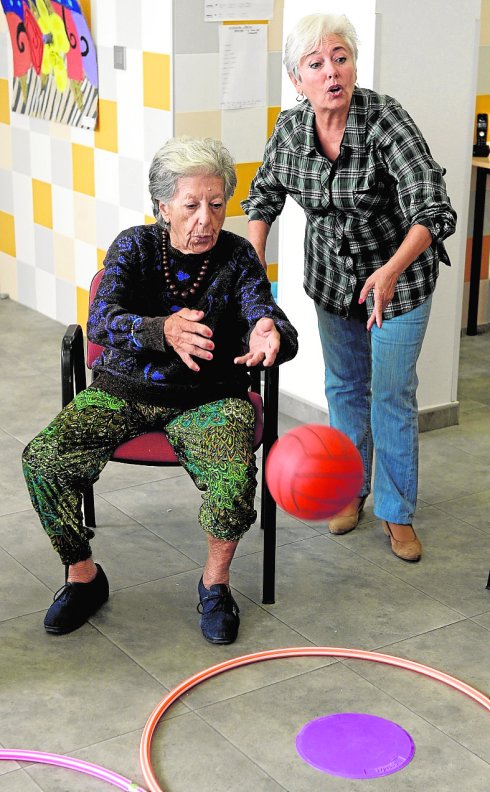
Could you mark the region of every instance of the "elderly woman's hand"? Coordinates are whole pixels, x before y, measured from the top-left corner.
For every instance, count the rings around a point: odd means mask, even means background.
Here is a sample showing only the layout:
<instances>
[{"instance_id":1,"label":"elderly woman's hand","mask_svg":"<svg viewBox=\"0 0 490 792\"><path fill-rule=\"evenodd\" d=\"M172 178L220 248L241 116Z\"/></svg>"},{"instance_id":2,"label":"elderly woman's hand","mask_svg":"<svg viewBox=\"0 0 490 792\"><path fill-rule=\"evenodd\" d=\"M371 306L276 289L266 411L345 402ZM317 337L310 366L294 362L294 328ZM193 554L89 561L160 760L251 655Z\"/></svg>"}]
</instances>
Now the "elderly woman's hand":
<instances>
[{"instance_id":1,"label":"elderly woman's hand","mask_svg":"<svg viewBox=\"0 0 490 792\"><path fill-rule=\"evenodd\" d=\"M249 343L249 352L234 359L235 364L245 364L249 367L255 366L261 363L266 367L273 365L280 347L280 334L276 328L272 319L263 317L256 324L250 336Z\"/></svg>"},{"instance_id":2,"label":"elderly woman's hand","mask_svg":"<svg viewBox=\"0 0 490 792\"><path fill-rule=\"evenodd\" d=\"M201 370L193 358L195 357L210 361L213 356L210 351L214 349L214 343L210 340L212 336L212 330L207 326L200 323L204 315L203 311L185 308L167 317L164 322L163 331L166 344L174 349L181 359L192 370L196 372Z\"/></svg>"}]
</instances>

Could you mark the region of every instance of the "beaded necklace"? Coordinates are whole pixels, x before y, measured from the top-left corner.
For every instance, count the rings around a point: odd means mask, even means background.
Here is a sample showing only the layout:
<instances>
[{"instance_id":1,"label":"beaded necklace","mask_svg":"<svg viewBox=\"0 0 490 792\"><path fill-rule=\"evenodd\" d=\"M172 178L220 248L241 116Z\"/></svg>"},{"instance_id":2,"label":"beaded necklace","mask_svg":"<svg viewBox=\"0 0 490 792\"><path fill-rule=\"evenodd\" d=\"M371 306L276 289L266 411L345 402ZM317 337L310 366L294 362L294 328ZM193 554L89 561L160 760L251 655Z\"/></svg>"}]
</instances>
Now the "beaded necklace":
<instances>
[{"instance_id":1,"label":"beaded necklace","mask_svg":"<svg viewBox=\"0 0 490 792\"><path fill-rule=\"evenodd\" d=\"M163 238L162 243L162 251L163 271L165 282L172 295L183 300L187 299L190 295L194 295L200 287L208 269L210 262L209 258L204 259L202 263L197 277L191 286L187 286L183 289L179 289L172 279L170 274L168 250L168 244L169 236L168 232L165 228L162 233Z\"/></svg>"}]
</instances>

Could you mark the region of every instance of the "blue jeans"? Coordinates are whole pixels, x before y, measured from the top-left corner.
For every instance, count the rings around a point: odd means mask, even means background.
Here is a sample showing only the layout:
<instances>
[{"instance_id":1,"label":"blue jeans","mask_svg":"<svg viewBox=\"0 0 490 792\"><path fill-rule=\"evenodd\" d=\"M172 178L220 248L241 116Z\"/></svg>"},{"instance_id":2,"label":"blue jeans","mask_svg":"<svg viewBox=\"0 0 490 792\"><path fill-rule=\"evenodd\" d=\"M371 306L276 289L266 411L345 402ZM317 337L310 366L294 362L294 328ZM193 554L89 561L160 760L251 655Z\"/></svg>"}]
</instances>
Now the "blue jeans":
<instances>
[{"instance_id":1,"label":"blue jeans","mask_svg":"<svg viewBox=\"0 0 490 792\"><path fill-rule=\"evenodd\" d=\"M360 495L367 495L371 489L374 445L375 467L373 484L374 512L378 518L400 524L411 524L416 507L418 480L418 410L416 396L418 381L416 366L429 318L432 298L430 296L422 305L397 317L384 321L380 329L375 325L369 333L364 323L353 317L343 319L316 306L320 336L325 364L325 389L329 410L330 425L343 431L354 443L361 453L364 466L364 480Z\"/></svg>"}]
</instances>

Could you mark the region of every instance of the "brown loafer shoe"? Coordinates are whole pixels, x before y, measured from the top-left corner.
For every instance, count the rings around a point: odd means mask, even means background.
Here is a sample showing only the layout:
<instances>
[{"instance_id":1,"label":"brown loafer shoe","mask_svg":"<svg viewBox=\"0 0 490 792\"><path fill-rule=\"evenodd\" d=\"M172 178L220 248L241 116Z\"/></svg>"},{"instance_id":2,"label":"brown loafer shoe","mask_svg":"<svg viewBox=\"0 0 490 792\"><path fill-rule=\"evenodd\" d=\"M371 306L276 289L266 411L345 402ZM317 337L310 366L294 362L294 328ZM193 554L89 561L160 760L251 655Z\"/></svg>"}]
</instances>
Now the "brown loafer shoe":
<instances>
[{"instance_id":1,"label":"brown loafer shoe","mask_svg":"<svg viewBox=\"0 0 490 792\"><path fill-rule=\"evenodd\" d=\"M357 511L346 515L340 515L332 517L328 524L329 532L334 535L343 535L353 530L357 527L367 496L367 494L361 498Z\"/></svg>"},{"instance_id":2,"label":"brown loafer shoe","mask_svg":"<svg viewBox=\"0 0 490 792\"><path fill-rule=\"evenodd\" d=\"M422 546L411 524L403 527L406 529L403 533L410 538L397 539L394 535L389 522L383 520L383 525L384 533L390 537L392 552L399 558L405 561L412 562L418 562L422 554ZM397 527L396 531L399 532L401 530Z\"/></svg>"}]
</instances>

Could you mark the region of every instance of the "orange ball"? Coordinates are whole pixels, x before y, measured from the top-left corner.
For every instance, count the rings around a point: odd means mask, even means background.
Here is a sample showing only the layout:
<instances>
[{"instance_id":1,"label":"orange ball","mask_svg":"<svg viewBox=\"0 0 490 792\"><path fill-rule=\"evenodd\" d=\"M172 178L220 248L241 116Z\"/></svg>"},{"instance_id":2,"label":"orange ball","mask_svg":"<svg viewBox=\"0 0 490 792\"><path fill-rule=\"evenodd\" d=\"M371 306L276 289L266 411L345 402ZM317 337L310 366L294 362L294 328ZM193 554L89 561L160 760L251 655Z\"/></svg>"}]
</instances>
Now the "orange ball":
<instances>
[{"instance_id":1,"label":"orange ball","mask_svg":"<svg viewBox=\"0 0 490 792\"><path fill-rule=\"evenodd\" d=\"M361 455L350 439L342 432L331 427L315 424L306 424L288 431L273 444L266 461L266 480L272 496L280 508L298 519L321 520L335 515L360 493L363 479L363 465Z\"/></svg>"}]
</instances>

